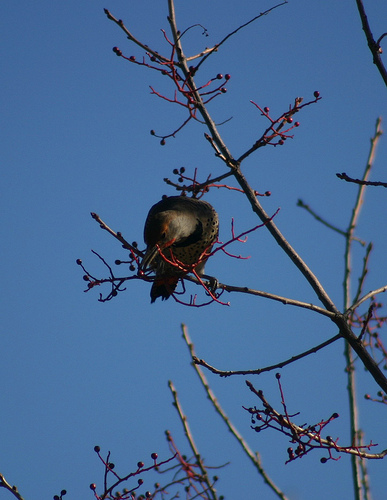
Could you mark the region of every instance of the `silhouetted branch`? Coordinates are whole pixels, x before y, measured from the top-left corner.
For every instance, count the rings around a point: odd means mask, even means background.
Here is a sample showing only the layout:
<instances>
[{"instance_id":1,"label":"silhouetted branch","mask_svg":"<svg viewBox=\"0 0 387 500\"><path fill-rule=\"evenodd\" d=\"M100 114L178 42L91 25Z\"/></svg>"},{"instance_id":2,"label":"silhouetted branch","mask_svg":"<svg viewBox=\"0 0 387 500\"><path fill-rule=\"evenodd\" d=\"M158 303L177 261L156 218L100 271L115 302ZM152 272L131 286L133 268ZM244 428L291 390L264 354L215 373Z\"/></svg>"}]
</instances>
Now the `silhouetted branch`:
<instances>
[{"instance_id":1,"label":"silhouetted branch","mask_svg":"<svg viewBox=\"0 0 387 500\"><path fill-rule=\"evenodd\" d=\"M293 356L289 359L267 367L257 369L245 370L228 370L226 371L220 370L208 364L205 360L197 358L196 355L193 359L194 365L201 365L209 370L213 373L221 376L226 377L234 375L248 375L253 374L258 375L264 372L271 371L275 369L282 368L287 365L299 360L309 355L317 352L323 348L342 338L340 334L338 334L333 337L322 343L302 353Z\"/></svg>"},{"instance_id":2,"label":"silhouetted branch","mask_svg":"<svg viewBox=\"0 0 387 500\"><path fill-rule=\"evenodd\" d=\"M366 186L378 186L387 187L387 183L386 182L376 181L367 181L359 179L352 178L348 176L345 172L341 173L337 173L336 176L340 179L344 180L348 182L354 183Z\"/></svg>"},{"instance_id":3,"label":"silhouetted branch","mask_svg":"<svg viewBox=\"0 0 387 500\"><path fill-rule=\"evenodd\" d=\"M284 1L270 8L254 17L231 32L227 35L210 50L202 59L196 67L196 71L200 66L212 53L217 51L222 44L226 42L229 38L233 36L238 32L254 22L260 18L268 14L275 9L288 3L288 0L284 0Z\"/></svg>"},{"instance_id":4,"label":"silhouetted branch","mask_svg":"<svg viewBox=\"0 0 387 500\"><path fill-rule=\"evenodd\" d=\"M357 7L358 9L362 24L362 28L365 33L368 45L373 57L373 62L377 67L383 79L386 86L387 86L387 71L382 61L381 56L382 50L380 46L381 41L387 33L382 34L377 41L375 41L371 30L362 0L356 0Z\"/></svg>"}]
</instances>

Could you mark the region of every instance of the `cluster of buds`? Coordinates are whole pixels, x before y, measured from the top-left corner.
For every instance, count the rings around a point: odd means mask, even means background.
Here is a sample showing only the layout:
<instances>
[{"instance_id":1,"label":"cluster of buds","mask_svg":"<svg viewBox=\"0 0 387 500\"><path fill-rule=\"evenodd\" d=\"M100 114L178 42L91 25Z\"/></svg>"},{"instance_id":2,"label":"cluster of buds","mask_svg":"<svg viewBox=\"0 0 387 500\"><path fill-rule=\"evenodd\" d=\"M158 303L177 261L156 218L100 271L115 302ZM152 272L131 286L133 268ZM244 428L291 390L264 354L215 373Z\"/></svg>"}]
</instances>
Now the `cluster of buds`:
<instances>
[{"instance_id":1,"label":"cluster of buds","mask_svg":"<svg viewBox=\"0 0 387 500\"><path fill-rule=\"evenodd\" d=\"M383 365L384 370L387 370L387 349L383 342L380 331L387 321L387 316L381 315L379 311L383 308L383 304L373 301L367 311L363 315L358 315L355 310L349 319L352 326L361 330L358 338L362 340L364 345L370 350L374 359L377 359L379 363Z\"/></svg>"},{"instance_id":2,"label":"cluster of buds","mask_svg":"<svg viewBox=\"0 0 387 500\"><path fill-rule=\"evenodd\" d=\"M224 188L230 191L235 191L243 193L243 189L224 184L220 184L219 181L229 176L228 174L224 175L224 174L216 178L211 178L211 173L204 182L199 182L197 179L197 168L195 168L193 178L185 174L185 167L181 167L180 169L175 168L172 172L177 178L177 182L172 181L168 178L163 179L165 183L176 188L176 189L184 194L192 192L195 198L200 198L212 188L218 188L216 189ZM254 194L261 197L267 197L271 196L271 191L266 191L262 194L255 189Z\"/></svg>"},{"instance_id":3,"label":"cluster of buds","mask_svg":"<svg viewBox=\"0 0 387 500\"><path fill-rule=\"evenodd\" d=\"M64 488L62 491L61 489L60 495L55 495L53 496L53 500L62 500L65 495L66 495L67 492Z\"/></svg>"},{"instance_id":4,"label":"cluster of buds","mask_svg":"<svg viewBox=\"0 0 387 500\"><path fill-rule=\"evenodd\" d=\"M98 488L96 483L91 483L90 486L96 500L141 500L172 497L173 498L180 498L179 492L172 493L174 487L177 491L183 486L186 498L192 498L197 496L205 500L209 500L213 498L209 491L219 478L216 475L212 480L209 488L203 477L203 464L198 464L194 461L192 461L180 452L174 441L170 432L166 430L166 436L171 454L169 459L159 462L157 453L152 453L151 456L152 463L147 467L143 461L138 461L134 471L124 476L117 474L115 464L110 461L110 452L108 452L106 458L101 457L101 450L99 446L95 446L94 450L97 454L104 467L103 492L97 493ZM139 489L143 486L144 482L143 478L139 476L151 471L164 475L172 472L173 478L168 481L168 490L158 482L154 483L152 489L138 495ZM130 488L124 486L136 479L136 484ZM221 500L224 497L217 497Z\"/></svg>"},{"instance_id":5,"label":"cluster of buds","mask_svg":"<svg viewBox=\"0 0 387 500\"><path fill-rule=\"evenodd\" d=\"M197 113L199 101L205 105L218 96L227 92L225 85L231 78L230 74L224 74L219 73L203 84L197 87L193 81L193 77L198 72L199 66L190 66L188 72L184 73L175 59L176 51L176 47L174 43L169 40L164 30L162 30L166 41L170 45L171 49L170 57L164 57L154 51L148 52L139 60L133 55L126 57L118 47L113 47L113 53L131 63L154 70L171 79L175 88L174 96L170 98L157 91L151 86L151 93L168 102L173 103L185 108L188 112L188 118L175 130L171 133L166 135L159 135L152 129L150 134L159 138L161 145L165 145L167 138L174 137L191 119L198 120Z\"/></svg>"},{"instance_id":6,"label":"cluster of buds","mask_svg":"<svg viewBox=\"0 0 387 500\"><path fill-rule=\"evenodd\" d=\"M281 396L281 403L283 408L283 412L279 412L270 405L263 394L262 390L256 390L250 381L246 381L249 388L261 401L263 405L262 409L256 407L244 408L251 416L251 428L256 432L260 432L267 429L273 429L287 436L293 446L287 447L287 452L288 458L285 463L288 463L304 456L313 450L324 450L328 455L321 458L320 462L325 463L331 460L339 460L340 456L334 456L334 453L345 453L368 458L379 458L367 453L375 444L371 443L367 445L343 447L338 444L338 438L334 439L329 435L323 438L323 432L329 423L339 418L339 414L335 412L327 419L312 425L303 424L302 426L295 424L293 420L298 414L289 414L285 403L284 396L280 380L281 376L278 372L276 376L278 383Z\"/></svg>"},{"instance_id":7,"label":"cluster of buds","mask_svg":"<svg viewBox=\"0 0 387 500\"><path fill-rule=\"evenodd\" d=\"M91 483L90 488L93 492L96 500L108 499L109 500L142 500L154 498L156 493L162 490L157 482L154 486L155 488L154 492L147 491L139 496L137 496L138 489L144 484L144 480L140 476L137 480L137 485L131 488L123 488L122 491L118 491L117 488L143 473L151 471L158 471L160 467L174 460L176 456L176 453L170 458L158 463L158 453L152 453L151 458L153 462L150 466L146 467L143 461L137 462L137 468L132 472L121 477L115 470L115 464L110 461L110 453L109 451L105 460L101 455L101 450L99 446L95 446L94 449L104 466L104 491L100 494L97 493L97 487L96 483ZM112 484L108 487L109 479Z\"/></svg>"},{"instance_id":8,"label":"cluster of buds","mask_svg":"<svg viewBox=\"0 0 387 500\"><path fill-rule=\"evenodd\" d=\"M274 146L283 145L287 139L294 137L289 132L300 126L300 121L294 121L294 115L300 111L304 107L314 103L321 99L319 91L314 91L314 99L304 103L302 97L297 97L294 102L293 106L289 106L289 110L283 113L275 119L270 116L270 108L268 107L261 108L258 104L253 101L250 102L261 111L261 115L267 118L270 122L269 126L255 144L254 146L254 150L258 149L258 148L269 144Z\"/></svg>"}]
</instances>

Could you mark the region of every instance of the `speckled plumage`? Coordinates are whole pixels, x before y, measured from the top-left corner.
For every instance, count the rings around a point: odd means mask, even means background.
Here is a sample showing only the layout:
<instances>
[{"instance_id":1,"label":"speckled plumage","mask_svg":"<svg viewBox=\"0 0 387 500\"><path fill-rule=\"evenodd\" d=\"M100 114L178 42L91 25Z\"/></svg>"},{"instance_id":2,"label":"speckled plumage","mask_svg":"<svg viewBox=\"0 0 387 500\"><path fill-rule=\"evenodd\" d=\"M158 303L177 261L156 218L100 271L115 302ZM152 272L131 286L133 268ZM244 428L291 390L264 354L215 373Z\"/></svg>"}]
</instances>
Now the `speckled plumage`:
<instances>
[{"instance_id":1,"label":"speckled plumage","mask_svg":"<svg viewBox=\"0 0 387 500\"><path fill-rule=\"evenodd\" d=\"M163 199L151 208L146 220L144 230L144 238L147 248L141 266L143 270L154 268L156 276L151 291L151 302L155 301L158 296L163 300L168 299L173 292L180 277L184 276L188 272L180 267L194 265L205 251L209 253L218 235L218 215L211 205L207 202L183 196L174 196ZM206 257L195 267L195 271L201 276L204 272ZM161 257L157 245L168 260L180 262L183 266L174 265L167 262Z\"/></svg>"}]
</instances>

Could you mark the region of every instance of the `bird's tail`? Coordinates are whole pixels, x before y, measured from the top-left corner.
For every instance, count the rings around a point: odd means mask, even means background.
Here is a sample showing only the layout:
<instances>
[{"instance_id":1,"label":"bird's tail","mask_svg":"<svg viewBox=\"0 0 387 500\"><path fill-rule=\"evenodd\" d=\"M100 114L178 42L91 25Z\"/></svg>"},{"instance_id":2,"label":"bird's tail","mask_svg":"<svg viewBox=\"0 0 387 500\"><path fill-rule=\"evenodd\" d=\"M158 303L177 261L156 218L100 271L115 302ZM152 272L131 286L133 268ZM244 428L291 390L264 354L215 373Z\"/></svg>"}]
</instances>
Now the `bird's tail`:
<instances>
[{"instance_id":1,"label":"bird's tail","mask_svg":"<svg viewBox=\"0 0 387 500\"><path fill-rule=\"evenodd\" d=\"M164 300L167 300L173 293L178 283L179 277L171 276L173 277L169 277L157 278L153 283L150 294L151 298L151 303L154 303L157 298L160 297Z\"/></svg>"}]
</instances>

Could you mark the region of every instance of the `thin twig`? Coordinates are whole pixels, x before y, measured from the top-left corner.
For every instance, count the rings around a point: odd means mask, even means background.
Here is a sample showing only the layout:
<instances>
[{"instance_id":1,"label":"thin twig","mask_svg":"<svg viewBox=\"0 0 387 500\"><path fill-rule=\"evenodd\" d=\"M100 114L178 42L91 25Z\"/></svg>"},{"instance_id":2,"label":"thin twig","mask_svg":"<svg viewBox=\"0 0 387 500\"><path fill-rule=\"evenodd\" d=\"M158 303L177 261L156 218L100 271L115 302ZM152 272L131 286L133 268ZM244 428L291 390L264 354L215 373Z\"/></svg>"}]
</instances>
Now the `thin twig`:
<instances>
[{"instance_id":1,"label":"thin twig","mask_svg":"<svg viewBox=\"0 0 387 500\"><path fill-rule=\"evenodd\" d=\"M387 71L382 61L381 56L382 51L380 46L380 42L386 34L384 34L375 42L368 20L364 7L362 0L356 0L357 7L358 9L362 24L362 28L365 33L368 45L373 57L373 62L377 67L383 79L386 86L387 86Z\"/></svg>"},{"instance_id":2,"label":"thin twig","mask_svg":"<svg viewBox=\"0 0 387 500\"><path fill-rule=\"evenodd\" d=\"M212 53L217 51L221 45L227 41L227 40L238 32L254 22L260 18L268 14L275 9L284 5L288 3L288 0L284 0L284 1L270 8L254 17L231 32L227 35L208 52L203 58L196 67L196 71L200 66L204 62Z\"/></svg>"},{"instance_id":3,"label":"thin twig","mask_svg":"<svg viewBox=\"0 0 387 500\"><path fill-rule=\"evenodd\" d=\"M143 252L139 251L138 248L137 248L129 243L123 238L121 233L113 231L106 223L102 221L102 220L97 213L91 212L91 215L94 220L100 225L100 227L108 232L119 241L120 241L123 247L132 252L138 256L142 257L144 256Z\"/></svg>"},{"instance_id":4,"label":"thin twig","mask_svg":"<svg viewBox=\"0 0 387 500\"><path fill-rule=\"evenodd\" d=\"M163 62L168 62L168 59L162 56L156 51L152 50L148 45L144 44L135 37L134 37L132 33L127 29L122 20L116 18L111 14L109 10L105 8L104 11L108 19L109 19L116 23L124 32L127 36L128 39L143 49L147 52L151 54L159 60Z\"/></svg>"},{"instance_id":5,"label":"thin twig","mask_svg":"<svg viewBox=\"0 0 387 500\"><path fill-rule=\"evenodd\" d=\"M365 279L368 273L368 265L371 252L373 247L373 243L369 243L367 246L363 260L363 264L362 269L360 275L358 279L358 285L356 293L353 302L357 302L361 296L365 281Z\"/></svg>"},{"instance_id":6,"label":"thin twig","mask_svg":"<svg viewBox=\"0 0 387 500\"><path fill-rule=\"evenodd\" d=\"M341 338L341 334L338 334L333 337L322 343L304 352L297 355L293 356L289 359L270 366L258 369L244 370L231 370L223 371L216 368L210 365L205 361L196 357L193 358L193 362L197 365L201 365L208 369L213 373L221 376L226 377L234 375L248 375L253 374L258 375L264 372L273 371L271 370L282 368L285 366L316 352L329 345Z\"/></svg>"},{"instance_id":7,"label":"thin twig","mask_svg":"<svg viewBox=\"0 0 387 500\"><path fill-rule=\"evenodd\" d=\"M232 176L232 172L226 172L226 173L218 176L214 178L209 178L208 180L201 183L195 183L189 186L183 185L178 184L174 182L167 178L163 179L165 183L174 187L179 191L198 193L206 187L222 180L228 177Z\"/></svg>"},{"instance_id":8,"label":"thin twig","mask_svg":"<svg viewBox=\"0 0 387 500\"><path fill-rule=\"evenodd\" d=\"M202 477L208 488L208 491L211 493L213 500L219 500L215 489L208 476L206 468L203 466L202 459L194 441L193 436L188 423L187 418L183 411L178 398L177 392L172 382L173 381L168 381L168 385L173 397L174 401L174 405L177 410L180 419L183 425L184 431L192 451L195 456L196 462L200 469Z\"/></svg>"},{"instance_id":9,"label":"thin twig","mask_svg":"<svg viewBox=\"0 0 387 500\"><path fill-rule=\"evenodd\" d=\"M0 488L3 488L7 490L13 494L15 498L16 498L19 500L24 500L23 498L18 491L17 487L15 486L11 486L6 480L3 474L0 473Z\"/></svg>"},{"instance_id":10,"label":"thin twig","mask_svg":"<svg viewBox=\"0 0 387 500\"><path fill-rule=\"evenodd\" d=\"M344 180L347 182L368 186L379 186L386 187L387 189L387 184L386 182L376 181L366 181L349 177L345 172L341 173L337 173L336 176L340 179Z\"/></svg>"},{"instance_id":11,"label":"thin twig","mask_svg":"<svg viewBox=\"0 0 387 500\"><path fill-rule=\"evenodd\" d=\"M352 302L350 294L351 286L352 268L351 264L353 235L356 228L361 208L363 204L366 185L360 184L352 213L346 233L346 243L344 257L345 264L344 281L344 309L348 310ZM358 407L356 389L356 385L353 350L349 344L345 342L345 356L347 368L347 378L348 382L347 387L349 398L350 413L351 433L351 438L354 446L361 446L361 441L360 428L358 412ZM376 146L381 133L381 119L377 118L375 134L371 140L371 144L369 154L363 175L362 180L367 181L371 172L375 155ZM362 496L362 481L361 477L363 472L359 460L356 456L352 456L352 462L353 480L356 500L361 500ZM357 295L361 295L359 290Z\"/></svg>"},{"instance_id":12,"label":"thin twig","mask_svg":"<svg viewBox=\"0 0 387 500\"><path fill-rule=\"evenodd\" d=\"M297 300L263 291L252 289L248 287L242 287L230 285L218 282L216 288L229 292L243 293L247 294L261 297L280 302L285 305L291 305L297 307L308 309L328 317L332 319L335 317L335 313L332 312L311 303L307 303ZM184 278L195 283L199 283L194 277L188 276Z\"/></svg>"},{"instance_id":13,"label":"thin twig","mask_svg":"<svg viewBox=\"0 0 387 500\"><path fill-rule=\"evenodd\" d=\"M200 367L193 363L193 366L205 390L207 395L216 411L221 417L232 434L237 440L246 454L249 458L263 479L264 481L281 500L287 500L286 496L273 481L268 475L262 466L260 457L258 452L254 453L225 413L211 389L205 376ZM196 357L193 344L189 336L186 325L182 324L183 339L186 343L192 358Z\"/></svg>"},{"instance_id":14,"label":"thin twig","mask_svg":"<svg viewBox=\"0 0 387 500\"><path fill-rule=\"evenodd\" d=\"M351 314L364 302L371 298L375 295L386 292L387 290L387 285L383 286L378 289L372 290L362 297L354 304L347 310L347 314Z\"/></svg>"},{"instance_id":15,"label":"thin twig","mask_svg":"<svg viewBox=\"0 0 387 500\"><path fill-rule=\"evenodd\" d=\"M346 232L338 228L324 219L315 212L310 206L306 204L300 199L297 202L297 206L303 208L310 214L319 222L320 222L327 227L343 236L347 236ZM353 238L357 241L363 246L365 246L365 242L357 238Z\"/></svg>"}]
</instances>

